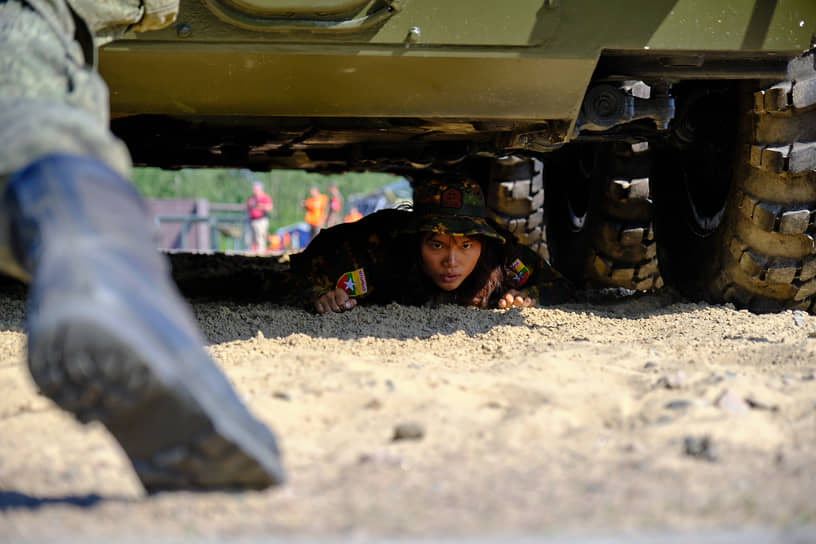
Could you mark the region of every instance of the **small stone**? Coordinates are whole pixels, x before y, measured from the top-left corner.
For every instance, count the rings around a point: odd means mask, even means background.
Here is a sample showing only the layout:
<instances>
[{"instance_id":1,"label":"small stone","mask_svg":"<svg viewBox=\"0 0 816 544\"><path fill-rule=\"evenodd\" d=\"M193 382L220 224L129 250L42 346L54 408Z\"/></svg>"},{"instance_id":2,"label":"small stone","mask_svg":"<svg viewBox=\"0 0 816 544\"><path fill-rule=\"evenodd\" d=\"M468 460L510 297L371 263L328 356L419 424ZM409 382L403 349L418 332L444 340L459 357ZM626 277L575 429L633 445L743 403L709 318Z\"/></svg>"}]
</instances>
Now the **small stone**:
<instances>
[{"instance_id":1,"label":"small stone","mask_svg":"<svg viewBox=\"0 0 816 544\"><path fill-rule=\"evenodd\" d=\"M800 327L803 325L804 319L804 314L801 310L797 310L793 312L793 318L795 326Z\"/></svg>"},{"instance_id":2,"label":"small stone","mask_svg":"<svg viewBox=\"0 0 816 544\"><path fill-rule=\"evenodd\" d=\"M386 388L387 386L388 391L392 392L395 390L395 386L392 380L388 379L385 382Z\"/></svg>"},{"instance_id":3,"label":"small stone","mask_svg":"<svg viewBox=\"0 0 816 544\"><path fill-rule=\"evenodd\" d=\"M374 398L369 401L363 406L365 409L369 409L374 410L382 408L382 402L378 399Z\"/></svg>"},{"instance_id":4,"label":"small stone","mask_svg":"<svg viewBox=\"0 0 816 544\"><path fill-rule=\"evenodd\" d=\"M664 407L671 410L685 410L691 407L693 403L692 401L685 399L677 399L679 400L674 400L667 403Z\"/></svg>"},{"instance_id":5,"label":"small stone","mask_svg":"<svg viewBox=\"0 0 816 544\"><path fill-rule=\"evenodd\" d=\"M725 381L726 377L724 375L716 373L712 373L706 380L706 383L713 384L717 384L722 382Z\"/></svg>"},{"instance_id":6,"label":"small stone","mask_svg":"<svg viewBox=\"0 0 816 544\"><path fill-rule=\"evenodd\" d=\"M291 401L291 397L287 392L281 391L276 391L272 393L273 398L279 399L285 401Z\"/></svg>"},{"instance_id":7,"label":"small stone","mask_svg":"<svg viewBox=\"0 0 816 544\"><path fill-rule=\"evenodd\" d=\"M642 453L645 448L640 443L636 442L632 442L625 444L622 448L622 450L627 453Z\"/></svg>"},{"instance_id":8,"label":"small stone","mask_svg":"<svg viewBox=\"0 0 816 544\"><path fill-rule=\"evenodd\" d=\"M723 410L733 414L741 414L750 411L750 406L745 400L728 389L725 389L718 397L715 401L716 406Z\"/></svg>"},{"instance_id":9,"label":"small stone","mask_svg":"<svg viewBox=\"0 0 816 544\"><path fill-rule=\"evenodd\" d=\"M811 372L802 376L802 381L812 381L816 380L816 373L812 372Z\"/></svg>"},{"instance_id":10,"label":"small stone","mask_svg":"<svg viewBox=\"0 0 816 544\"><path fill-rule=\"evenodd\" d=\"M674 422L674 418L671 417L667 415L660 415L662 416L658 417L655 423L659 425L664 425L669 424Z\"/></svg>"},{"instance_id":11,"label":"small stone","mask_svg":"<svg viewBox=\"0 0 816 544\"><path fill-rule=\"evenodd\" d=\"M652 361L650 361L646 363L643 368L646 369L650 369L655 368L658 366L656 362Z\"/></svg>"},{"instance_id":12,"label":"small stone","mask_svg":"<svg viewBox=\"0 0 816 544\"><path fill-rule=\"evenodd\" d=\"M685 373L681 370L671 374L666 375L660 378L657 383L657 386L661 386L670 389L678 389L684 386L686 382L686 377Z\"/></svg>"},{"instance_id":13,"label":"small stone","mask_svg":"<svg viewBox=\"0 0 816 544\"><path fill-rule=\"evenodd\" d=\"M395 426L392 441L409 440L419 440L423 438L425 433L424 427L420 424L415 422L407 422L405 423L401 423Z\"/></svg>"},{"instance_id":14,"label":"small stone","mask_svg":"<svg viewBox=\"0 0 816 544\"><path fill-rule=\"evenodd\" d=\"M810 331L807 336L809 338L816 338L816 331Z\"/></svg>"},{"instance_id":15,"label":"small stone","mask_svg":"<svg viewBox=\"0 0 816 544\"><path fill-rule=\"evenodd\" d=\"M777 405L771 405L755 399L750 396L746 398L745 397L745 401L751 409L764 410L776 412L779 409Z\"/></svg>"},{"instance_id":16,"label":"small stone","mask_svg":"<svg viewBox=\"0 0 816 544\"><path fill-rule=\"evenodd\" d=\"M715 462L719 460L719 453L715 443L710 436L706 435L701 437L688 435L684 439L684 453L689 456L704 460L711 462Z\"/></svg>"},{"instance_id":17,"label":"small stone","mask_svg":"<svg viewBox=\"0 0 816 544\"><path fill-rule=\"evenodd\" d=\"M369 464L398 465L402 465L402 457L390 452L373 452L369 453L363 453L358 456L358 464Z\"/></svg>"}]
</instances>

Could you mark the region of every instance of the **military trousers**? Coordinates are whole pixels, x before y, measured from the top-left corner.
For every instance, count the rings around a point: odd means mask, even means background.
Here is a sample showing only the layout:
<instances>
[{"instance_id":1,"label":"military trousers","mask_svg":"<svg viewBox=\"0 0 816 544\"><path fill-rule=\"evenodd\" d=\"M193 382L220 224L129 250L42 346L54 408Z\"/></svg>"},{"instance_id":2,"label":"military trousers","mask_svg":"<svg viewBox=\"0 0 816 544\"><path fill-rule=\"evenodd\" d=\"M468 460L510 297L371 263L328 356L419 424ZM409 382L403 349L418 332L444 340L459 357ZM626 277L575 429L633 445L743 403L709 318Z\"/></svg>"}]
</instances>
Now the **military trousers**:
<instances>
[{"instance_id":1,"label":"military trousers","mask_svg":"<svg viewBox=\"0 0 816 544\"><path fill-rule=\"evenodd\" d=\"M44 156L60 153L95 158L125 177L130 176L131 160L126 146L110 132L108 89L96 69L96 49L99 44L121 35L128 29L142 30L164 26L173 20L178 8L178 0L73 0L69 3L64 0L0 0L0 193L14 172ZM0 216L0 269L8 270L11 265L6 218Z\"/></svg>"}]
</instances>

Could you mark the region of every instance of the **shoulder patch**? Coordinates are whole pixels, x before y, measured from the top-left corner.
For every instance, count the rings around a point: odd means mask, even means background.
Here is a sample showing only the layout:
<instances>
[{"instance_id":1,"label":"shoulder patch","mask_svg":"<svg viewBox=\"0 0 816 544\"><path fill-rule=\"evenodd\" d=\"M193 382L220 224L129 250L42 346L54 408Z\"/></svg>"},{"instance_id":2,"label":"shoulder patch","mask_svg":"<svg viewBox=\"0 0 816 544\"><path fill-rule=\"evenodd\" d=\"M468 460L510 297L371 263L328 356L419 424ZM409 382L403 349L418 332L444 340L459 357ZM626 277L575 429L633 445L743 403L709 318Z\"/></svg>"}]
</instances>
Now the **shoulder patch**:
<instances>
[{"instance_id":1,"label":"shoulder patch","mask_svg":"<svg viewBox=\"0 0 816 544\"><path fill-rule=\"evenodd\" d=\"M345 291L349 297L354 297L361 296L367 293L368 289L364 269L360 268L343 274L337 279L336 287Z\"/></svg>"},{"instance_id":2,"label":"shoulder patch","mask_svg":"<svg viewBox=\"0 0 816 544\"><path fill-rule=\"evenodd\" d=\"M515 284L515 287L519 287L525 284L530 276L530 272L528 267L518 258L517 258L511 263L510 267L514 273L510 274L512 279Z\"/></svg>"}]
</instances>

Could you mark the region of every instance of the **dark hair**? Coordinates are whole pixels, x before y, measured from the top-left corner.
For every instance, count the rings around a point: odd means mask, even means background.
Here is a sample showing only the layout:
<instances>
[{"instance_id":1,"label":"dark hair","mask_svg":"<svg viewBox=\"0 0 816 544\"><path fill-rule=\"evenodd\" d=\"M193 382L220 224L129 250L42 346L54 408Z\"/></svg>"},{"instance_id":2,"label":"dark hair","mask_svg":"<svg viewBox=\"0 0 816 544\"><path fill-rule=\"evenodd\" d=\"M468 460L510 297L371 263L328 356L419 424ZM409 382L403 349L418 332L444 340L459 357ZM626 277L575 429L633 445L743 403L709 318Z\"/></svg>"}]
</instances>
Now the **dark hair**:
<instances>
[{"instance_id":1,"label":"dark hair","mask_svg":"<svg viewBox=\"0 0 816 544\"><path fill-rule=\"evenodd\" d=\"M492 294L501 283L502 279L502 264L500 244L495 238L482 235L475 235L471 237L481 242L481 254L473 271L462 283L459 287L452 292L455 296L455 303L469 305L474 298L478 298L480 307L484 308L488 306Z\"/></svg>"},{"instance_id":2,"label":"dark hair","mask_svg":"<svg viewBox=\"0 0 816 544\"><path fill-rule=\"evenodd\" d=\"M441 290L421 269L421 244L431 232L418 232L401 236L399 242L391 246L398 249L387 260L390 269L389 274L394 281L387 282L393 286L394 292L380 294L389 300L408 305L439 304L448 303L452 304L471 305L474 298L478 298L480 307L488 307L495 292L502 280L502 257L501 244L494 238L481 235L471 236L481 243L481 254L473 271L456 290L448 291ZM414 248L413 251L405 251L405 248Z\"/></svg>"}]
</instances>

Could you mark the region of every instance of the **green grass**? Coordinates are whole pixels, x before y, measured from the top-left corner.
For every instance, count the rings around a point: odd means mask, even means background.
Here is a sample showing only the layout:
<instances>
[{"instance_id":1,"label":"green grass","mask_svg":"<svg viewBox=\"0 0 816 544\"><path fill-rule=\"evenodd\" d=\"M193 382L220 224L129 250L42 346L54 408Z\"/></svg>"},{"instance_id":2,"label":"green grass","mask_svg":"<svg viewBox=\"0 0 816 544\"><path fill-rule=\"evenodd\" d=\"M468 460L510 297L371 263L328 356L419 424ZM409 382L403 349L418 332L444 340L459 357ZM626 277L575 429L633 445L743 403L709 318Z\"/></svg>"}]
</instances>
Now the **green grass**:
<instances>
[{"instance_id":1,"label":"green grass","mask_svg":"<svg viewBox=\"0 0 816 544\"><path fill-rule=\"evenodd\" d=\"M252 172L245 170L207 169L185 169L174 171L143 167L134 169L132 179L137 189L145 198L207 198L210 202L225 203L244 203L250 194L252 181L260 181L273 200L274 207L270 217L270 231L303 220L304 212L301 203L307 196L311 186L317 186L325 194L330 183L335 183L346 200L353 194L366 193L398 180L396 176L379 173L351 173L332 175L325 175L295 170L275 170L268 172Z\"/></svg>"}]
</instances>

